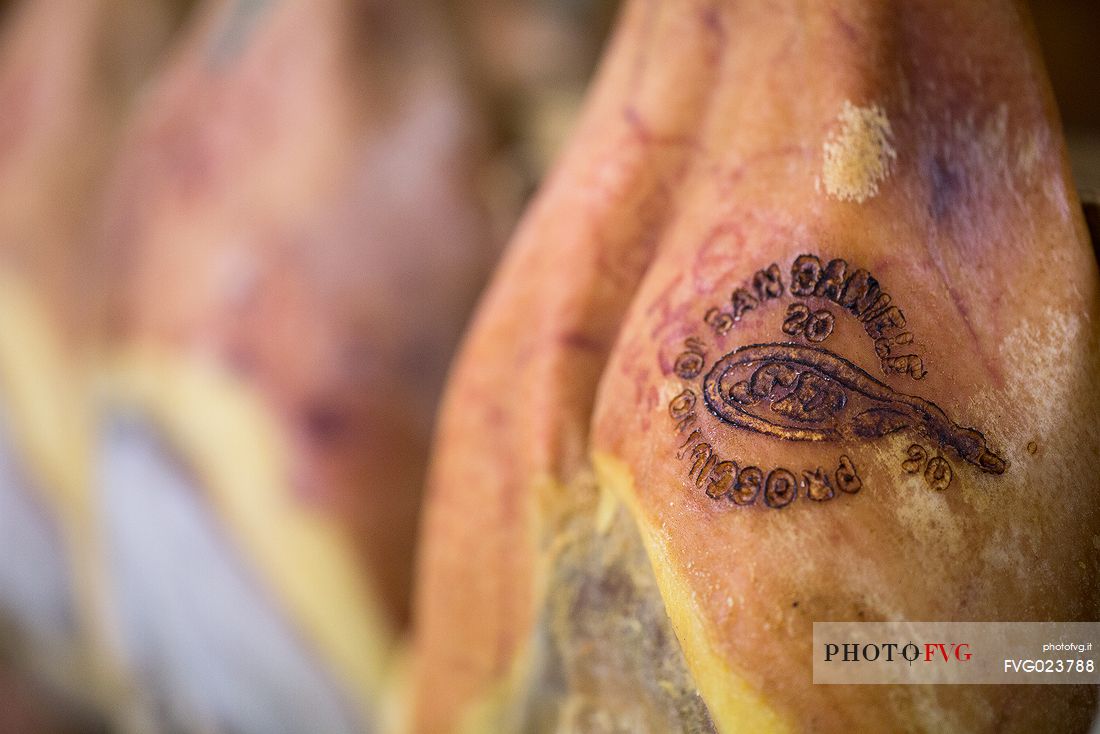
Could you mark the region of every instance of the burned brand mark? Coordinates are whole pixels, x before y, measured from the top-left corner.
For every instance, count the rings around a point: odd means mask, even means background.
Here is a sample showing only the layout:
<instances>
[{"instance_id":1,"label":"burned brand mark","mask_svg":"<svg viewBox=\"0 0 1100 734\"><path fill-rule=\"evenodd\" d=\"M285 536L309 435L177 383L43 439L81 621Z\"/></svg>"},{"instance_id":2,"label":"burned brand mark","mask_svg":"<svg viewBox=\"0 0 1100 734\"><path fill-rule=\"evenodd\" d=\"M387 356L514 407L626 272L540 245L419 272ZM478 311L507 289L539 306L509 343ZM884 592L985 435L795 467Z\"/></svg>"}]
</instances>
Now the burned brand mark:
<instances>
[{"instance_id":1,"label":"burned brand mark","mask_svg":"<svg viewBox=\"0 0 1100 734\"><path fill-rule=\"evenodd\" d=\"M934 449L912 443L901 466L906 473L921 475L930 489L941 492L950 486L956 473L943 453L949 451L986 474L1003 474L1007 465L977 430L954 423L937 404L887 385L857 365L823 346L833 333L840 313L855 317L872 340L883 372L920 381L927 373L920 355L900 352L914 341L901 311L865 269L851 269L843 259L822 260L814 255L799 255L792 264L788 283L776 263L757 271L746 286L733 291L729 306L710 308L702 318L719 340L725 338L748 312L768 302L790 296L780 329L789 340L745 345L724 354L707 367L710 349L705 338L695 335L686 339L670 370L688 385L668 402L668 413L682 438L675 457L686 465L687 480L709 497L743 507L759 503L775 510L789 506L799 495L818 503L859 491L864 484L850 455L842 454L828 467L808 467L798 471L783 467L761 468L758 463L720 455L702 417L711 416L726 425L787 441L860 443L900 432L926 439Z\"/></svg>"},{"instance_id":2,"label":"burned brand mark","mask_svg":"<svg viewBox=\"0 0 1100 734\"><path fill-rule=\"evenodd\" d=\"M949 462L943 457L939 455L929 456L929 451L920 444L911 444L906 451L907 458L901 464L902 468L906 473L922 475L929 488L938 491L946 490L953 480L954 472Z\"/></svg>"},{"instance_id":3,"label":"burned brand mark","mask_svg":"<svg viewBox=\"0 0 1100 734\"><path fill-rule=\"evenodd\" d=\"M812 343L822 342L831 335L835 322L834 313L811 302L829 301L858 321L872 341L884 374L902 374L919 381L927 375L923 358L912 351L913 333L907 329L906 318L891 296L866 269L850 267L846 260L836 258L826 261L813 254L802 254L794 260L789 271L789 285L784 283L782 271L776 263L757 271L746 286L735 289L731 295L729 305L710 308L704 315L704 322L719 336L729 333L746 314L772 300L779 299L786 293L801 300L789 305L783 323L783 331L791 336L802 337Z\"/></svg>"},{"instance_id":4,"label":"burned brand mark","mask_svg":"<svg viewBox=\"0 0 1100 734\"><path fill-rule=\"evenodd\" d=\"M808 499L818 502L834 499L838 492L853 494L860 490L862 483L854 464L848 456L842 454L833 470L827 471L821 466L803 469L799 474L783 466L767 470L748 463L742 463L719 455L698 427L689 433L677 450L677 459L688 461L687 477L697 488L702 488L708 497L717 500L727 500L737 506L753 505L760 501L769 508L780 509L789 505L801 494ZM670 401L669 414L676 423L679 432L695 424L697 396L692 390L686 389Z\"/></svg>"},{"instance_id":5,"label":"burned brand mark","mask_svg":"<svg viewBox=\"0 0 1100 734\"><path fill-rule=\"evenodd\" d=\"M825 349L786 343L771 343L744 346L718 360L703 380L703 395L710 412L728 424L783 439L801 441L830 441L877 438L903 430L914 430L940 446L952 448L960 458L987 472L1000 475L1006 467L1003 459L990 450L983 435L972 428L962 427L950 420L936 404L892 389L847 360Z\"/></svg>"}]
</instances>

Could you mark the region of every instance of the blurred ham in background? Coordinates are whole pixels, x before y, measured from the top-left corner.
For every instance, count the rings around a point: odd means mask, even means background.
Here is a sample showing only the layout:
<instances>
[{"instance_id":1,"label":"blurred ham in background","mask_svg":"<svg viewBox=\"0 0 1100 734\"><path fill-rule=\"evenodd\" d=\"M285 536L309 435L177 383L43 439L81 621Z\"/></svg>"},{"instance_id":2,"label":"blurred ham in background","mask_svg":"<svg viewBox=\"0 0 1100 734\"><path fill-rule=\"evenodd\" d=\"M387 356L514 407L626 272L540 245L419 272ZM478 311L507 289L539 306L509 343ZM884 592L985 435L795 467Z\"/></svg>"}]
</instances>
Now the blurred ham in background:
<instances>
[{"instance_id":1,"label":"blurred ham in background","mask_svg":"<svg viewBox=\"0 0 1100 734\"><path fill-rule=\"evenodd\" d=\"M98 272L105 289L93 502L100 514L112 632L118 636L124 672L140 682L137 702L152 726L274 732L371 730L384 718L382 695L396 640L405 624L421 481L436 398L460 330L498 251L478 191L486 157L484 124L455 70L458 65L436 9L425 3L366 3L341 0L221 1L199 4L136 110L105 188Z\"/></svg>"},{"instance_id":2,"label":"blurred ham in background","mask_svg":"<svg viewBox=\"0 0 1100 734\"><path fill-rule=\"evenodd\" d=\"M7 4L0 33L0 519L0 662L9 669L1 678L0 722L6 731L80 730L95 720L116 679L98 651L103 630L96 616L103 587L94 576L102 559L95 551L95 509L89 492L93 434L89 384L92 331L88 310L91 258L87 235L98 214L96 202L136 93L145 83L178 24L179 6L142 0L53 0Z\"/></svg>"},{"instance_id":3,"label":"blurred ham in background","mask_svg":"<svg viewBox=\"0 0 1100 734\"><path fill-rule=\"evenodd\" d=\"M400 729L403 656L421 489L436 403L453 352L500 249L572 124L617 4L606 0L200 0L21 0L0 5L0 732L362 732ZM1100 190L1100 114L1096 84L1100 5L1066 0L1033 6L1083 191Z\"/></svg>"}]
</instances>

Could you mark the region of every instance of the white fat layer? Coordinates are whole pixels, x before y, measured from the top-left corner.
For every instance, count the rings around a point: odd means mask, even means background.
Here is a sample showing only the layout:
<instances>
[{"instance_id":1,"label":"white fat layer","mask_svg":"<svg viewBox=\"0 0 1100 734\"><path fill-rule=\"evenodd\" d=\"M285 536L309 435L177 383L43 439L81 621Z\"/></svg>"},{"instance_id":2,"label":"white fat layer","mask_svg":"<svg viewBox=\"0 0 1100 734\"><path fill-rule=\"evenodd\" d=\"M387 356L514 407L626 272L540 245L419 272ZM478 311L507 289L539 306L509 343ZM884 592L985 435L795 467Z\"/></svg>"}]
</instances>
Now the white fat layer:
<instances>
[{"instance_id":1,"label":"white fat layer","mask_svg":"<svg viewBox=\"0 0 1100 734\"><path fill-rule=\"evenodd\" d=\"M158 704L176 724L251 734L322 732L338 734L363 730L353 722L350 707L316 655L283 616L275 597L261 586L201 488L144 423L131 420L114 420L104 436L97 472L116 611L126 653L144 688L151 690Z\"/></svg>"},{"instance_id":2,"label":"white fat layer","mask_svg":"<svg viewBox=\"0 0 1100 734\"><path fill-rule=\"evenodd\" d=\"M73 642L74 626L68 569L63 542L56 523L43 499L38 495L17 449L6 413L0 405L0 619L11 632L24 653L40 666L53 671L64 665Z\"/></svg>"}]
</instances>

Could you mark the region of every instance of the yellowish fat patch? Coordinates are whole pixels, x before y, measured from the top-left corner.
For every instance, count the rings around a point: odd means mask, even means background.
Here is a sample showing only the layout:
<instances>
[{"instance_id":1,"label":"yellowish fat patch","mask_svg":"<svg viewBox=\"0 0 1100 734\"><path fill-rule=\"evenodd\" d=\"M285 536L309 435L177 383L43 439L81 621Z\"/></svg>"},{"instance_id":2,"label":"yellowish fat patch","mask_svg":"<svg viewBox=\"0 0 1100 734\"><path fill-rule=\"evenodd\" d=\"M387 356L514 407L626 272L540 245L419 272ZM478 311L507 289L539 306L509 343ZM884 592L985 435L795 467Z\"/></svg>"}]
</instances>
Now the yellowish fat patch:
<instances>
[{"instance_id":1,"label":"yellowish fat patch","mask_svg":"<svg viewBox=\"0 0 1100 734\"><path fill-rule=\"evenodd\" d=\"M392 648L392 638L372 586L357 563L349 541L331 519L298 503L290 489L287 439L261 397L214 363L190 360L148 349L137 349L119 356L100 386L105 398L115 405L134 407L153 418L199 477L218 513L230 525L246 556L262 571L262 575L308 638L364 704L381 692Z\"/></svg>"},{"instance_id":2,"label":"yellowish fat patch","mask_svg":"<svg viewBox=\"0 0 1100 734\"><path fill-rule=\"evenodd\" d=\"M593 461L601 488L609 490L628 508L639 529L674 631L681 645L689 669L717 729L724 734L747 732L758 734L789 732L794 728L750 686L744 676L738 672L717 652L703 614L689 585L670 560L665 537L646 520L637 503L633 476L626 464L613 456L598 451L593 453Z\"/></svg>"},{"instance_id":3,"label":"yellowish fat patch","mask_svg":"<svg viewBox=\"0 0 1100 734\"><path fill-rule=\"evenodd\" d=\"M837 119L837 129L823 143L823 169L821 181L827 194L839 200L861 203L875 196L880 186L891 175L897 155L893 143L893 134L886 113L879 105L857 106L846 100Z\"/></svg>"},{"instance_id":4,"label":"yellowish fat patch","mask_svg":"<svg viewBox=\"0 0 1100 734\"><path fill-rule=\"evenodd\" d=\"M101 636L104 600L97 527L90 519L93 515L88 488L90 465L91 421L85 380L87 372L79 354L65 347L59 323L31 284L7 272L0 272L0 397L10 420L10 435L29 475L27 489L36 492L59 530L70 572L77 627L71 644L73 657L66 662L65 670L48 671L51 681L79 700L90 696L113 700L117 676L107 642Z\"/></svg>"},{"instance_id":5,"label":"yellowish fat patch","mask_svg":"<svg viewBox=\"0 0 1100 734\"><path fill-rule=\"evenodd\" d=\"M29 288L16 279L6 275L0 275L0 382L8 408L12 411L16 438L37 476L51 506L60 512L83 507L88 469L89 422L81 382L82 373L63 348L59 338L59 328L49 317L47 311Z\"/></svg>"},{"instance_id":6,"label":"yellowish fat patch","mask_svg":"<svg viewBox=\"0 0 1100 734\"><path fill-rule=\"evenodd\" d=\"M621 504L613 492L608 487L601 485L599 488L599 499L597 507L596 520L596 531L601 534L606 534L610 528L616 511Z\"/></svg>"}]
</instances>

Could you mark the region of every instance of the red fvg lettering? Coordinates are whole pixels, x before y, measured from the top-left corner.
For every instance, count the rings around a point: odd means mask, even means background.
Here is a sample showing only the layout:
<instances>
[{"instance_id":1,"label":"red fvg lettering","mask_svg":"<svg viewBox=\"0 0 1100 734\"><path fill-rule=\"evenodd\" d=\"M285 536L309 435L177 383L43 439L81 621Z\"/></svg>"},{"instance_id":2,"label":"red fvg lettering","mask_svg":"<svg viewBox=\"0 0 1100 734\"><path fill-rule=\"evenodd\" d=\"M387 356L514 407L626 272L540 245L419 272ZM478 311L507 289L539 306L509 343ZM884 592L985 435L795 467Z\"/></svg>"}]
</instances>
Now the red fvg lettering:
<instances>
[{"instance_id":1,"label":"red fvg lettering","mask_svg":"<svg viewBox=\"0 0 1100 734\"><path fill-rule=\"evenodd\" d=\"M925 654L924 658L926 662L932 662L936 657L938 652L945 662L949 662L953 657L956 661L963 662L969 661L971 657L968 643L931 643L925 643ZM950 645L950 651L947 649Z\"/></svg>"}]
</instances>

